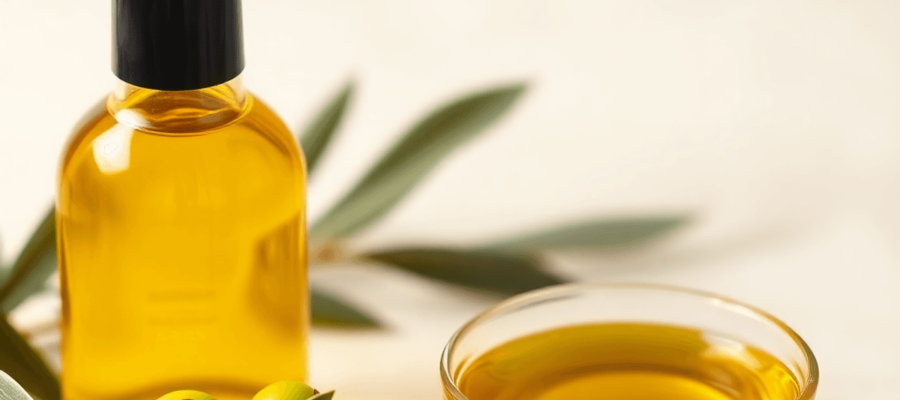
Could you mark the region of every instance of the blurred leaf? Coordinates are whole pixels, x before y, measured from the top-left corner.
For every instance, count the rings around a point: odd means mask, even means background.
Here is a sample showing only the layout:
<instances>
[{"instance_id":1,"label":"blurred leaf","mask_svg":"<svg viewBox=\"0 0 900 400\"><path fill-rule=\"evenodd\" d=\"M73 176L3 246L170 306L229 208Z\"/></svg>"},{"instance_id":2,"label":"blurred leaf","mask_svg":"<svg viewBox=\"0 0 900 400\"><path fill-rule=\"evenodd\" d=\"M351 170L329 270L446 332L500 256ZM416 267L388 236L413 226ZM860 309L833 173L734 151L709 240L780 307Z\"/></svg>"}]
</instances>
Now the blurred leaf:
<instances>
[{"instance_id":1,"label":"blurred leaf","mask_svg":"<svg viewBox=\"0 0 900 400\"><path fill-rule=\"evenodd\" d=\"M311 400L331 400L335 392L333 391L329 391L331 392L321 393L310 398L308 399Z\"/></svg>"},{"instance_id":2,"label":"blurred leaf","mask_svg":"<svg viewBox=\"0 0 900 400\"><path fill-rule=\"evenodd\" d=\"M6 281L9 275L11 268L8 264L3 263L3 244L0 240L0 286L2 286Z\"/></svg>"},{"instance_id":3,"label":"blurred leaf","mask_svg":"<svg viewBox=\"0 0 900 400\"><path fill-rule=\"evenodd\" d=\"M516 294L555 284L563 283L563 280L544 271L539 258L535 256L502 253L488 250L477 250L471 251L446 249L416 248L374 253L364 257L394 266L426 277L476 289L506 295Z\"/></svg>"},{"instance_id":4,"label":"blurred leaf","mask_svg":"<svg viewBox=\"0 0 900 400\"><path fill-rule=\"evenodd\" d=\"M6 265L0 265L0 288L6 282L10 275L12 269L10 266Z\"/></svg>"},{"instance_id":5,"label":"blurred leaf","mask_svg":"<svg viewBox=\"0 0 900 400\"><path fill-rule=\"evenodd\" d=\"M372 317L357 309L331 294L313 288L311 292L311 297L312 319L313 324L327 326L346 328L381 328L381 323Z\"/></svg>"},{"instance_id":6,"label":"blurred leaf","mask_svg":"<svg viewBox=\"0 0 900 400\"><path fill-rule=\"evenodd\" d=\"M486 247L520 250L560 249L587 248L603 248L621 246L632 244L655 237L682 225L688 221L688 217L679 215L660 217L642 217L598 220L578 223L559 227L506 240L488 246Z\"/></svg>"},{"instance_id":7,"label":"blurred leaf","mask_svg":"<svg viewBox=\"0 0 900 400\"><path fill-rule=\"evenodd\" d=\"M8 323L5 318L0 317L0 369L7 373L29 392L43 400L61 400L59 383L56 377L43 360L15 330Z\"/></svg>"},{"instance_id":8,"label":"blurred leaf","mask_svg":"<svg viewBox=\"0 0 900 400\"><path fill-rule=\"evenodd\" d=\"M403 137L361 180L349 193L312 226L310 234L312 239L324 240L348 236L376 221L390 210L449 153L490 126L511 107L525 90L524 83L498 88L469 96L446 105L434 112L411 128Z\"/></svg>"},{"instance_id":9,"label":"blurred leaf","mask_svg":"<svg viewBox=\"0 0 900 400\"><path fill-rule=\"evenodd\" d=\"M9 267L5 264L3 262L3 244L1 240L0 242L0 285L1 285L5 282L8 272Z\"/></svg>"},{"instance_id":10,"label":"blurred leaf","mask_svg":"<svg viewBox=\"0 0 900 400\"><path fill-rule=\"evenodd\" d=\"M12 269L0 290L0 309L4 313L8 313L31 295L41 290L49 278L56 270L57 263L56 250L55 215L52 207L30 238L14 263Z\"/></svg>"},{"instance_id":11,"label":"blurred leaf","mask_svg":"<svg viewBox=\"0 0 900 400\"><path fill-rule=\"evenodd\" d=\"M311 173L314 169L332 138L343 117L350 99L351 99L354 88L353 82L348 82L343 88L341 92L334 98L319 112L317 117L306 129L300 137L300 142L306 158L308 172Z\"/></svg>"},{"instance_id":12,"label":"blurred leaf","mask_svg":"<svg viewBox=\"0 0 900 400\"><path fill-rule=\"evenodd\" d=\"M33 400L28 394L17 382L0 369L0 400Z\"/></svg>"}]
</instances>

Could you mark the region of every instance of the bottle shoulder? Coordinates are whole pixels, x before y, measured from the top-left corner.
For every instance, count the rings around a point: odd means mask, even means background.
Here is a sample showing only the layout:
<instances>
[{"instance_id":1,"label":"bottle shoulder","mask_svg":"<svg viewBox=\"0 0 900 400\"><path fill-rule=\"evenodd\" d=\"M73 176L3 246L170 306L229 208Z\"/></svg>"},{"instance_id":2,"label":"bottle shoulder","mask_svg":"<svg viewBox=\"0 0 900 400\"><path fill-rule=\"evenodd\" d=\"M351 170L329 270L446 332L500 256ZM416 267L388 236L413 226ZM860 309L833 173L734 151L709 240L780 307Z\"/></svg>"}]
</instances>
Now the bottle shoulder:
<instances>
[{"instance_id":1,"label":"bottle shoulder","mask_svg":"<svg viewBox=\"0 0 900 400\"><path fill-rule=\"evenodd\" d=\"M74 125L66 144L63 149L59 165L59 170L57 178L61 178L65 170L71 163L78 153L82 153L84 149L90 147L93 140L102 133L109 130L118 124L117 122L107 110L107 98L105 97L97 101L91 108L90 107Z\"/></svg>"},{"instance_id":2,"label":"bottle shoulder","mask_svg":"<svg viewBox=\"0 0 900 400\"><path fill-rule=\"evenodd\" d=\"M199 144L205 144L195 149L216 149L227 152L244 152L249 149L265 153L270 157L286 160L305 175L305 160L296 139L281 119L270 107L248 92L245 108L231 120L223 120L213 125L206 125L203 129L192 131L176 128L169 131L161 131L142 125L127 113L123 115L110 106L112 96L97 102L76 124L62 155L59 176L63 175L72 164L100 164L104 152L114 152L120 145L130 149L131 156L156 154L159 160L143 160L147 162L165 162L166 158L189 157L183 150Z\"/></svg>"},{"instance_id":3,"label":"bottle shoulder","mask_svg":"<svg viewBox=\"0 0 900 400\"><path fill-rule=\"evenodd\" d=\"M276 113L262 100L251 92L248 96L251 103L250 108L242 121L244 125L250 128L254 131L267 137L286 152L299 159L303 163L305 171L305 158L300 145L297 139L280 116Z\"/></svg>"}]
</instances>

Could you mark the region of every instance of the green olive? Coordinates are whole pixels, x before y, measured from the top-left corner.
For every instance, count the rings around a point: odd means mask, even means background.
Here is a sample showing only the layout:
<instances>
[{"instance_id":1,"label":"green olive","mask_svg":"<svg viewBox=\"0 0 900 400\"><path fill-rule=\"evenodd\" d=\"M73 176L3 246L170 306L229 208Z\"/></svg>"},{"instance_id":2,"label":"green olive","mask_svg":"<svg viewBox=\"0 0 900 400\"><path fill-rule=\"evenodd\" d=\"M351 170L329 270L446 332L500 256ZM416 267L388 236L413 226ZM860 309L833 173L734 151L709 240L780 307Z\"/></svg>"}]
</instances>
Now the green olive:
<instances>
[{"instance_id":1,"label":"green olive","mask_svg":"<svg viewBox=\"0 0 900 400\"><path fill-rule=\"evenodd\" d=\"M209 395L205 393L197 391L189 390L181 390L179 391L171 392L159 398L158 400L217 400Z\"/></svg>"},{"instance_id":2,"label":"green olive","mask_svg":"<svg viewBox=\"0 0 900 400\"><path fill-rule=\"evenodd\" d=\"M274 383L266 387L255 395L252 400L307 400L316 394L315 390L302 382L296 381L283 381Z\"/></svg>"}]
</instances>

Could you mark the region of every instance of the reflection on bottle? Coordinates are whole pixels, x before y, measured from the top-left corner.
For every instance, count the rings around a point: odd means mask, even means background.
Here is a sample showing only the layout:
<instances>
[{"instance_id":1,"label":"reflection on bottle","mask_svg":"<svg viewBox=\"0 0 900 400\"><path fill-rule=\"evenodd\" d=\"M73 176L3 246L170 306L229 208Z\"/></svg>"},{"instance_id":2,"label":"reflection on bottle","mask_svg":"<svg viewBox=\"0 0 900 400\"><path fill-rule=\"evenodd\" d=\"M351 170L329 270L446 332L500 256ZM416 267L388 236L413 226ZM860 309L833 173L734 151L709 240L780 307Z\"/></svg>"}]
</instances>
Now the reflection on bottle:
<instances>
[{"instance_id":1,"label":"reflection on bottle","mask_svg":"<svg viewBox=\"0 0 900 400\"><path fill-rule=\"evenodd\" d=\"M109 175L124 171L128 169L130 164L130 152L133 129L126 125L120 124L116 124L112 128L101 134L93 141L92 146L94 158L99 169L105 174Z\"/></svg>"},{"instance_id":2,"label":"reflection on bottle","mask_svg":"<svg viewBox=\"0 0 900 400\"><path fill-rule=\"evenodd\" d=\"M303 225L299 214L272 230L259 240L256 246L256 266L249 280L248 302L256 312L252 314L261 319L260 323L268 326L288 336L294 336L306 331L308 316L307 295L305 242L300 231Z\"/></svg>"}]
</instances>

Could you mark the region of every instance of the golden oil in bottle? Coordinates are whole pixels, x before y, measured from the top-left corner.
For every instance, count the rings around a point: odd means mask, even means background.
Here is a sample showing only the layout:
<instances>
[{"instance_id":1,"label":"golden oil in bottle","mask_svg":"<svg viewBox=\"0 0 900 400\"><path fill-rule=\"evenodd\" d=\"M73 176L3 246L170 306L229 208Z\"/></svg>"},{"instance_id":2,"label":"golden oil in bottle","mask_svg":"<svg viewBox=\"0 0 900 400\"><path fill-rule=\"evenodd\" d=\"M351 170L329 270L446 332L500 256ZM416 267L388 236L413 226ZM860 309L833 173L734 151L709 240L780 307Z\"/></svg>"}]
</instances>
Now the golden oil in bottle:
<instances>
[{"instance_id":1,"label":"golden oil in bottle","mask_svg":"<svg viewBox=\"0 0 900 400\"><path fill-rule=\"evenodd\" d=\"M609 323L566 327L528 336L506 343L462 364L455 373L458 386L468 400L795 400L799 394L800 383L789 367L768 353L730 338L711 333L671 326L643 324Z\"/></svg>"},{"instance_id":2,"label":"golden oil in bottle","mask_svg":"<svg viewBox=\"0 0 900 400\"><path fill-rule=\"evenodd\" d=\"M290 132L270 109L244 89L238 76L243 67L239 33L239 0L115 0L117 38L114 69L123 82L79 124L63 157L59 180L57 218L63 309L62 331L63 397L67 400L153 400L170 391L184 389L202 390L221 400L248 399L272 381L305 380L307 372L308 297L305 242L305 169L302 154Z\"/></svg>"}]
</instances>

